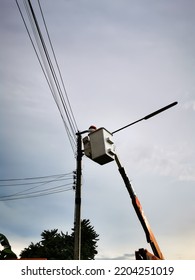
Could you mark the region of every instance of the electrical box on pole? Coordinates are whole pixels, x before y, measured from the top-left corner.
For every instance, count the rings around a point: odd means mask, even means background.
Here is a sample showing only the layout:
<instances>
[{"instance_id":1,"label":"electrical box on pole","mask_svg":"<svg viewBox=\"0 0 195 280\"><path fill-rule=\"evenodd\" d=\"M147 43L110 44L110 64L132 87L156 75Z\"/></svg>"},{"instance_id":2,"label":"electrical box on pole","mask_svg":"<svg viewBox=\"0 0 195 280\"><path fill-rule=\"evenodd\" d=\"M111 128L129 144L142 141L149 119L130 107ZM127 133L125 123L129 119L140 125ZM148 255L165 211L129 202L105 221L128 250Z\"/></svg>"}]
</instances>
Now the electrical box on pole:
<instances>
[{"instance_id":1,"label":"electrical box on pole","mask_svg":"<svg viewBox=\"0 0 195 280\"><path fill-rule=\"evenodd\" d=\"M114 160L115 158L115 147L112 139L112 135L109 131L104 128L100 128L90 133L84 138L83 139L84 151L85 155L94 161L100 164L101 165L103 165Z\"/></svg>"}]
</instances>

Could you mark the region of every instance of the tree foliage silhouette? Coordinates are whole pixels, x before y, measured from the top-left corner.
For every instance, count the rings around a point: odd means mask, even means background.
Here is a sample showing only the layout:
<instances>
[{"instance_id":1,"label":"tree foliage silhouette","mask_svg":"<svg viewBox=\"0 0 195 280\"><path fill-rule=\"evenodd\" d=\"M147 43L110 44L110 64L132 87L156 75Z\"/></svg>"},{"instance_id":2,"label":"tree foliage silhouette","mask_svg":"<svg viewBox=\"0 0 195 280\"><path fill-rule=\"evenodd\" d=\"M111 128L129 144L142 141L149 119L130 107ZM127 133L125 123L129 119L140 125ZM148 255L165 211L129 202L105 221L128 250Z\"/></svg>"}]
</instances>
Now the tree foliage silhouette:
<instances>
[{"instance_id":1,"label":"tree foliage silhouette","mask_svg":"<svg viewBox=\"0 0 195 280\"><path fill-rule=\"evenodd\" d=\"M3 247L3 250L0 250L0 260L11 259L17 259L17 258L16 254L12 251L11 246L6 236L1 233L0 234L0 243Z\"/></svg>"},{"instance_id":2,"label":"tree foliage silhouette","mask_svg":"<svg viewBox=\"0 0 195 280\"><path fill-rule=\"evenodd\" d=\"M32 243L28 247L21 251L20 256L22 258L43 258L61 260L73 260L74 256L74 229L72 229L72 233L69 235L68 233L64 234L63 232L58 233L58 229L54 229L52 230L44 230L41 234L42 240L36 244ZM97 253L97 243L99 235L95 232L94 227L90 225L90 220L84 219L81 223L81 259L86 260L90 260L94 259Z\"/></svg>"}]
</instances>

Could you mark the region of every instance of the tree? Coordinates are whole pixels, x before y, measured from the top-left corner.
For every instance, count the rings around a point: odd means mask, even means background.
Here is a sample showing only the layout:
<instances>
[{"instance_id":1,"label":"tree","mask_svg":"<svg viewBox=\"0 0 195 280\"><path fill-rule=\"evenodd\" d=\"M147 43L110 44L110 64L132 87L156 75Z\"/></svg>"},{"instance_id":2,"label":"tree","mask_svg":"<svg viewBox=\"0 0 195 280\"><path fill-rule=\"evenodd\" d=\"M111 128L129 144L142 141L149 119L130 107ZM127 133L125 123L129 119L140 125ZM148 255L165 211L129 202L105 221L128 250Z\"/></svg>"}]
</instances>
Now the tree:
<instances>
[{"instance_id":1,"label":"tree","mask_svg":"<svg viewBox=\"0 0 195 280\"><path fill-rule=\"evenodd\" d=\"M17 259L17 258L16 254L12 251L11 246L8 240L5 235L4 235L0 233L0 244L5 248L1 251L0 252L0 260L13 259Z\"/></svg>"},{"instance_id":2,"label":"tree","mask_svg":"<svg viewBox=\"0 0 195 280\"><path fill-rule=\"evenodd\" d=\"M90 221L85 219L81 222L81 259L86 260L90 260L94 259L96 254L98 253L96 249L97 247L96 243L97 243L99 235L95 232L94 227L90 225ZM74 241L74 228L73 230L72 237Z\"/></svg>"},{"instance_id":3,"label":"tree","mask_svg":"<svg viewBox=\"0 0 195 280\"><path fill-rule=\"evenodd\" d=\"M41 234L42 240L35 244L31 242L28 248L25 248L20 254L20 258L43 258L61 260L73 260L74 256L74 229L72 229L72 233L69 235L62 232L59 233L57 228L52 230L44 230ZM96 254L98 253L96 249L97 249L98 234L95 231L89 220L84 219L81 223L81 259L85 260L89 260L94 259Z\"/></svg>"}]
</instances>

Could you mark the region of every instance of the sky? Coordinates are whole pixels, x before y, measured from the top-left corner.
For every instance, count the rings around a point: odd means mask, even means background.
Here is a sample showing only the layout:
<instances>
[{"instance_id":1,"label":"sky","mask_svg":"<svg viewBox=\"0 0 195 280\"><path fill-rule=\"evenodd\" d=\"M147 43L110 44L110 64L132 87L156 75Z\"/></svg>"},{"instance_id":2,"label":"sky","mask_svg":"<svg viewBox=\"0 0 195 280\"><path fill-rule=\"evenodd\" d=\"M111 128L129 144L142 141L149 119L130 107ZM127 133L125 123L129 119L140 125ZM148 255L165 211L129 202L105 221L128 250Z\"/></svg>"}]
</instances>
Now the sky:
<instances>
[{"instance_id":1,"label":"sky","mask_svg":"<svg viewBox=\"0 0 195 280\"><path fill-rule=\"evenodd\" d=\"M194 79L195 61L194 53L195 45L195 0L90 0L60 0L56 1L40 0L42 8L76 122L80 131L86 130L92 124L98 127L104 127L111 132L171 103L177 101L178 105L154 117L116 133L113 137L117 153L130 179L161 249L166 259L195 259L195 132L194 128L195 112L195 83ZM71 173L76 169L76 161L60 115L38 61L16 4L15 0L0 0L0 33L1 37L0 64L0 198L23 191L31 186L6 186L3 180L15 178L28 178ZM133 259L135 251L141 248L151 249L146 240L144 232L137 218L127 191L114 161L102 166L84 156L82 163L82 219L89 219L94 228L99 235L97 259ZM71 232L74 220L74 189L55 194L17 200L0 200L0 232L8 237L14 251L18 254L32 242L36 243L41 239L40 235L43 230L56 228L64 232ZM41 22L37 1L31 1L38 17ZM28 22L22 1L18 1ZM69 175L68 183L73 184L72 175ZM55 182L51 187L59 186L61 182Z\"/></svg>"}]
</instances>

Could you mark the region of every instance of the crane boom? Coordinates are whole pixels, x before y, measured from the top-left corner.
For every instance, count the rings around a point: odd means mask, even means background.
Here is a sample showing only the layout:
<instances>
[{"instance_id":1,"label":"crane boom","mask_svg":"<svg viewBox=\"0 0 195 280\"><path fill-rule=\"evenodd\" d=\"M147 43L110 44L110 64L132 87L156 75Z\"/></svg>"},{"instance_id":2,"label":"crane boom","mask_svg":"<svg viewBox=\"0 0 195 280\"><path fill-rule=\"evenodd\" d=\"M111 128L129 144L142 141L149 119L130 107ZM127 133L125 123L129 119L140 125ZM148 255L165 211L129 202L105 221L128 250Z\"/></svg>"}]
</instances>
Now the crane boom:
<instances>
[{"instance_id":1,"label":"crane boom","mask_svg":"<svg viewBox=\"0 0 195 280\"><path fill-rule=\"evenodd\" d=\"M164 259L164 257L157 242L149 224L146 217L144 213L140 202L134 191L129 179L127 175L126 174L124 167L122 167L122 166L117 155L115 153L115 160L118 166L119 171L122 177L124 182L132 201L133 206L141 224L143 228L146 235L147 242L150 243L152 249L155 256L159 259Z\"/></svg>"}]
</instances>

